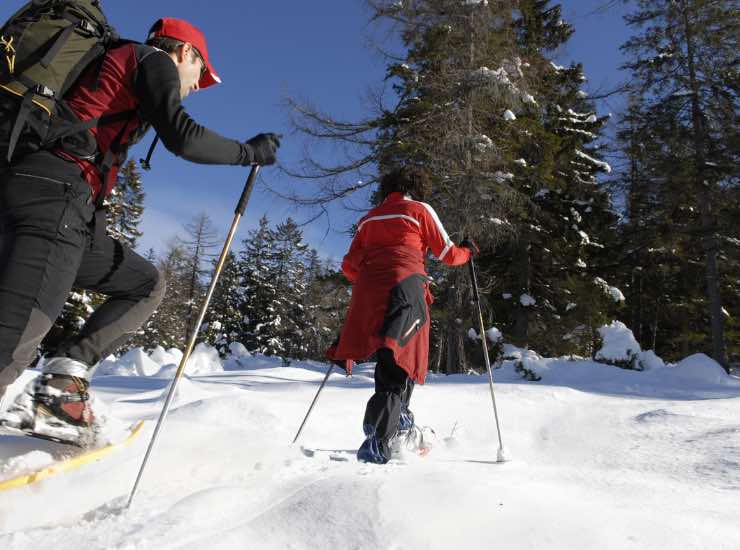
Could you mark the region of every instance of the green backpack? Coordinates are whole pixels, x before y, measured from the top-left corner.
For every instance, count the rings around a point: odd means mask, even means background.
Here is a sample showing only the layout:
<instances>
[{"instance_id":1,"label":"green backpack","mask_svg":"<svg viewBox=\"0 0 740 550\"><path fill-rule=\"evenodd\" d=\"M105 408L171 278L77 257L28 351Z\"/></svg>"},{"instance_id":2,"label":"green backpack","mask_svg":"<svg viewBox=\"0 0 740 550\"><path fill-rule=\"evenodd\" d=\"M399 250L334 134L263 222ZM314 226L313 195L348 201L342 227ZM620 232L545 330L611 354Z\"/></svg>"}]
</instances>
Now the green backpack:
<instances>
[{"instance_id":1,"label":"green backpack","mask_svg":"<svg viewBox=\"0 0 740 550\"><path fill-rule=\"evenodd\" d=\"M0 28L0 160L11 163L14 153L23 154L41 149L64 138L99 124L101 119L84 123L71 121L61 99L85 70L119 40L103 13L100 0L33 0L25 5Z\"/></svg>"}]
</instances>

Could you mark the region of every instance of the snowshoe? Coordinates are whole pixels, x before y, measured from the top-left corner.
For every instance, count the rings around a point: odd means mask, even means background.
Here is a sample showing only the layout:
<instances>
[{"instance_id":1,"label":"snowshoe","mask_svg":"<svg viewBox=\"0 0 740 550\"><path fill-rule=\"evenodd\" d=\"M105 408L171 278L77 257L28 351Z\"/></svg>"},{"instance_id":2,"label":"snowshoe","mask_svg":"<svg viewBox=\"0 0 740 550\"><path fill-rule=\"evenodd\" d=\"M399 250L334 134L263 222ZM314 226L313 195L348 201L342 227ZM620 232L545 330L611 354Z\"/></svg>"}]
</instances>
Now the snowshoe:
<instances>
[{"instance_id":1,"label":"snowshoe","mask_svg":"<svg viewBox=\"0 0 740 550\"><path fill-rule=\"evenodd\" d=\"M82 447L92 447L95 441L96 419L92 410L89 392L89 370L83 363L67 358L52 358L45 363L42 373L29 383L10 405L0 422L5 426L25 432L29 435Z\"/></svg>"}]
</instances>

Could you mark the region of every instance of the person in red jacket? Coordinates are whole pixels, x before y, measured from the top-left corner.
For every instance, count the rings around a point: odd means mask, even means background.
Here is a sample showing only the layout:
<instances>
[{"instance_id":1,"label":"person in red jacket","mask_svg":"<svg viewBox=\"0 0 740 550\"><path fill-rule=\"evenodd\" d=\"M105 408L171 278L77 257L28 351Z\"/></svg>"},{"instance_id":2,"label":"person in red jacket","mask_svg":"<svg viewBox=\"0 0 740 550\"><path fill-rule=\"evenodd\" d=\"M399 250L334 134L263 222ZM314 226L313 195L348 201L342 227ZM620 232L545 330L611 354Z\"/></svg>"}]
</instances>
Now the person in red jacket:
<instances>
[{"instance_id":1,"label":"person in red jacket","mask_svg":"<svg viewBox=\"0 0 740 550\"><path fill-rule=\"evenodd\" d=\"M261 133L246 141L225 138L192 120L181 102L189 94L221 82L210 61L204 34L184 20L165 18L156 22L149 32L146 44L127 43L110 49L100 63L94 63L64 97L67 108L81 122L100 119L92 129L72 135L50 148L19 156L11 165L0 167L0 414L6 389L35 358L36 349L60 313L72 287L94 291L107 296L74 338L60 343L43 364L42 373L11 404L1 422L19 429L81 445L94 444L96 421L88 389L94 364L128 340L153 312L164 297L165 281L160 271L131 248L104 233L105 216L101 206L117 181L118 167L126 160L128 148L153 126L165 146L175 154L195 163L229 165L274 164L280 143L276 134Z\"/></svg>"},{"instance_id":2,"label":"person in red jacket","mask_svg":"<svg viewBox=\"0 0 740 550\"><path fill-rule=\"evenodd\" d=\"M429 174L422 168L410 166L392 171L382 178L379 192L383 202L358 221L356 233L342 264L342 271L353 285L352 298L337 344L328 350L327 356L338 363L351 364L350 360L363 360L376 353L375 392L367 403L363 424L366 439L358 451L358 460L383 464L390 459L392 438L413 427L413 417L408 406L414 383L423 384L427 373L431 294L425 264L426 253L431 252L437 259L451 266L464 264L470 260L471 249L453 245L434 209L424 201L432 187Z\"/></svg>"}]
</instances>

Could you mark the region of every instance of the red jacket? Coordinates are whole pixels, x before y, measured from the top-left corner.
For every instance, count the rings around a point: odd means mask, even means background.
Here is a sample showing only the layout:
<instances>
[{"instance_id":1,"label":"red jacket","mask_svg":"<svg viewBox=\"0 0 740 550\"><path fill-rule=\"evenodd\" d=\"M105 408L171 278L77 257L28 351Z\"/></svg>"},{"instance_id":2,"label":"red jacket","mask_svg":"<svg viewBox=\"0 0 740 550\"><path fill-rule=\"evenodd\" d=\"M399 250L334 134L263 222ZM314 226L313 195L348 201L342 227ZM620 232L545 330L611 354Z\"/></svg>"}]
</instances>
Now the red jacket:
<instances>
[{"instance_id":1,"label":"red jacket","mask_svg":"<svg viewBox=\"0 0 740 550\"><path fill-rule=\"evenodd\" d=\"M455 246L449 238L438 216L430 205L404 197L401 193L391 193L379 206L373 209L359 221L358 229L342 265L343 274L354 284L351 302L337 346L330 348L327 354L333 360L364 360L382 346L393 350L396 363L416 382L423 383L428 369L429 306L432 302L424 262L428 251L448 265L466 264L470 257L470 250Z\"/></svg>"},{"instance_id":2,"label":"red jacket","mask_svg":"<svg viewBox=\"0 0 740 550\"><path fill-rule=\"evenodd\" d=\"M131 44L113 50L106 56L99 74L96 67L88 71L81 80L65 98L70 108L80 120L85 121L107 114L138 110L139 102L134 91L134 78L138 64L136 47ZM98 126L89 130L98 145L98 150L101 155L109 150L120 133L120 144L128 144L131 136L144 122L134 114L130 119ZM61 151L59 154L74 161L80 166L83 176L91 187L95 198L103 190L104 195L108 195L116 183L118 169L124 158L116 158L103 187L100 171L94 162Z\"/></svg>"},{"instance_id":3,"label":"red jacket","mask_svg":"<svg viewBox=\"0 0 740 550\"><path fill-rule=\"evenodd\" d=\"M127 44L108 51L101 63L95 62L64 98L70 110L81 121L130 112L130 119L114 122L108 122L92 128L89 133L93 140L93 151L85 151L85 155L65 150L55 153L77 163L97 199L101 192L106 196L116 183L118 168L125 161L129 147L139 141L151 126L156 131L165 147L175 154L193 162L205 164L249 165L254 157L246 145L238 141L225 138L194 121L185 110L180 95L180 78L175 64L168 54L149 46L137 44ZM121 144L115 152L114 163L103 186L99 164L84 156L97 153L97 159L103 157L117 141Z\"/></svg>"}]
</instances>

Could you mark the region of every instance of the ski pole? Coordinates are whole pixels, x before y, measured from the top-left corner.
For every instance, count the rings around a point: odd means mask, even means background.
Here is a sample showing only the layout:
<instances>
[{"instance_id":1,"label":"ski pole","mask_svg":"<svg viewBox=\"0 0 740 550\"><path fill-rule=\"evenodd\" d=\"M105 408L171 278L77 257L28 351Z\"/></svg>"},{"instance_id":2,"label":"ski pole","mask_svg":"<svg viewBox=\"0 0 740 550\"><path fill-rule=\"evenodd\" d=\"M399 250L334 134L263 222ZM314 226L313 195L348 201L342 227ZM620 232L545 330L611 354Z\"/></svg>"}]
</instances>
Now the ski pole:
<instances>
[{"instance_id":1,"label":"ski pole","mask_svg":"<svg viewBox=\"0 0 740 550\"><path fill-rule=\"evenodd\" d=\"M295 444L299 438L306 423L318 399L320 394L324 387L328 379L333 370L334 366L335 365L331 364L316 394L301 425L292 443Z\"/></svg>"},{"instance_id":2,"label":"ski pole","mask_svg":"<svg viewBox=\"0 0 740 550\"><path fill-rule=\"evenodd\" d=\"M195 326L193 330L185 352L181 360L177 371L169 389L165 402L138 473L135 483L130 494L125 508L128 509L131 505L149 458L154 448L160 431L175 393L176 386L184 371L187 362L193 350L198 333L225 262L240 220L244 213L255 182L256 177L260 169L260 165L253 165L250 172L240 199L235 210L235 215L227 238L222 251L208 291Z\"/></svg>"},{"instance_id":3,"label":"ski pole","mask_svg":"<svg viewBox=\"0 0 740 550\"><path fill-rule=\"evenodd\" d=\"M486 338L479 291L476 274L473 254L469 261L469 270L477 309L484 360L487 368L489 385L498 437L499 447L497 455L497 462L504 462L509 459L508 454L503 445L501 431L497 409L494 391L492 370L489 357Z\"/></svg>"}]
</instances>

